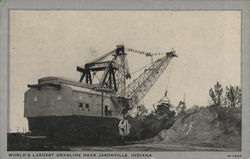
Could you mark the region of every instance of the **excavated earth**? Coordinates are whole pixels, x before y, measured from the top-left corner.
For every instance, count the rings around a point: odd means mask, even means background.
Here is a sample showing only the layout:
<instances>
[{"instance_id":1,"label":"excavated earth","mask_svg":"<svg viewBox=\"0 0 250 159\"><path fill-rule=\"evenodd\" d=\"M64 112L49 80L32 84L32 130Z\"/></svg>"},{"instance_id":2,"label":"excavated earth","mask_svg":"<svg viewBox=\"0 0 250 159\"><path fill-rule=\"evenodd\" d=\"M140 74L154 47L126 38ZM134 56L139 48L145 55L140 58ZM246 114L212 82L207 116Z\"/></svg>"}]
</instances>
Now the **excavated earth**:
<instances>
[{"instance_id":1,"label":"excavated earth","mask_svg":"<svg viewBox=\"0 0 250 159\"><path fill-rule=\"evenodd\" d=\"M170 129L166 130L163 130L155 137L144 141L144 143L161 144L172 145L170 144L179 145L183 145L203 147L207 147L216 148L226 150L230 150L241 151L241 108L226 108L220 107L222 108L215 107L209 106L211 107L203 107L193 108L187 111L186 114L178 118Z\"/></svg>"}]
</instances>

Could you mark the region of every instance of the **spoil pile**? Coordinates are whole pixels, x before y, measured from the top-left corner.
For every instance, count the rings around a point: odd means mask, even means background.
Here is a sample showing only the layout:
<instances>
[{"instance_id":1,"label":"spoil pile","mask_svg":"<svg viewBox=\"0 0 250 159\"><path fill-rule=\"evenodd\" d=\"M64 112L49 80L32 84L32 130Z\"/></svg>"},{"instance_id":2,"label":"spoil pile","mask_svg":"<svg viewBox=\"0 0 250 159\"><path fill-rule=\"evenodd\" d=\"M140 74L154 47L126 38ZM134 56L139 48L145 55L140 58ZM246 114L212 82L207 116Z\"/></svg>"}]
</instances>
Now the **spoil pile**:
<instances>
[{"instance_id":1,"label":"spoil pile","mask_svg":"<svg viewBox=\"0 0 250 159\"><path fill-rule=\"evenodd\" d=\"M178 118L175 122L172 127L166 130L162 130L157 136L148 140L149 141L154 143L175 144L183 144L195 146L217 147L228 148L233 148L239 150L241 149L241 108L228 108L212 106L207 107L199 107L193 108L187 111L186 114Z\"/></svg>"}]
</instances>

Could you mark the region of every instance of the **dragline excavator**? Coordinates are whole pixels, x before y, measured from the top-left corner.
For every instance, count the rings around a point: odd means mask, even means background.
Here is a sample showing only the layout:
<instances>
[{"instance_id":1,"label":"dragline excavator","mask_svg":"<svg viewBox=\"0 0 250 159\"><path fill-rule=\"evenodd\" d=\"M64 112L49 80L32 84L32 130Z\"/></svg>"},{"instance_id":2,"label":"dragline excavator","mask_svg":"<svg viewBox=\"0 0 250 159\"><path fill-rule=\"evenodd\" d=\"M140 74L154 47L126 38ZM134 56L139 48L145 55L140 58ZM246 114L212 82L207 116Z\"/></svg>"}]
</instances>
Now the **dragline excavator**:
<instances>
[{"instance_id":1,"label":"dragline excavator","mask_svg":"<svg viewBox=\"0 0 250 159\"><path fill-rule=\"evenodd\" d=\"M120 97L125 100L126 98L129 102L129 104L123 106L123 110L121 111L121 115L126 116L129 110L135 108L141 101L147 93L164 71L167 67L173 57L178 57L174 50L164 53L156 53L146 52L124 47L124 45L117 45L117 48L107 53L102 56L97 58L90 62L85 64L84 67L77 66L77 71L81 72L82 74L79 82L84 83L85 87L90 87L97 91L109 93L113 96ZM144 71L128 85L125 84L127 80L131 79L131 74L129 69L127 57L125 56L129 53L134 53L143 55L151 58L151 63L148 67L144 67ZM93 83L93 79L99 71L103 72L103 73L100 79L95 83ZM158 55L164 55L153 63L153 57ZM113 57L109 60L105 60L111 56Z\"/></svg>"},{"instance_id":2,"label":"dragline excavator","mask_svg":"<svg viewBox=\"0 0 250 159\"><path fill-rule=\"evenodd\" d=\"M76 81L68 80L64 78L56 77L45 77L38 79L38 84L28 85L29 89L25 93L25 104L24 115L28 120L29 128L32 133L49 136L55 136L62 139L69 138L81 139L81 141L90 140L95 140L100 137L100 130L105 139L128 135L130 132L130 125L125 117L136 108L166 68L172 59L177 56L174 50L164 53L156 53L146 52L124 47L124 45L118 45L115 49L110 52L87 63L83 66L78 66L77 69L81 74L80 80ZM130 72L127 55L130 54L137 54L152 58L151 59L151 64L142 68L143 72L137 78L133 77L135 74ZM155 61L152 60L155 55L163 56Z\"/></svg>"}]
</instances>

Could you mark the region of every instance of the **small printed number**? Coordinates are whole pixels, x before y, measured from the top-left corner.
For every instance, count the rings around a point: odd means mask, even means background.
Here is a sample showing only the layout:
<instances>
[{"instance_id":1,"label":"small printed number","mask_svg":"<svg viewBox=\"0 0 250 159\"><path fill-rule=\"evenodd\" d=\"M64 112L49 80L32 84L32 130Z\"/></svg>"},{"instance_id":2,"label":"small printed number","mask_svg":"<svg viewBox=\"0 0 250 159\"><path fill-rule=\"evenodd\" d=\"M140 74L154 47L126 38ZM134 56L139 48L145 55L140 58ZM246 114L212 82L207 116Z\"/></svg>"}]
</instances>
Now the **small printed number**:
<instances>
[{"instance_id":1,"label":"small printed number","mask_svg":"<svg viewBox=\"0 0 250 159\"><path fill-rule=\"evenodd\" d=\"M228 153L227 157L236 158L242 157L242 155L238 154L231 154L233 155L229 154Z\"/></svg>"}]
</instances>

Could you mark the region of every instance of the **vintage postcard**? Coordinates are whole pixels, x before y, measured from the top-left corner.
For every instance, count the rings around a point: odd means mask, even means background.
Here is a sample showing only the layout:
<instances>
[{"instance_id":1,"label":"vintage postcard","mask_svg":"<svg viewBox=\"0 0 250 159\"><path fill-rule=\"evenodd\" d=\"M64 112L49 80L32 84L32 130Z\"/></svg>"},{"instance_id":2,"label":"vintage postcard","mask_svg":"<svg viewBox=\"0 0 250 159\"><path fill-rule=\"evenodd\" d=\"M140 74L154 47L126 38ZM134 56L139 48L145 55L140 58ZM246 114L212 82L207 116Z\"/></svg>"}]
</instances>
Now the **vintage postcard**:
<instances>
[{"instance_id":1,"label":"vintage postcard","mask_svg":"<svg viewBox=\"0 0 250 159\"><path fill-rule=\"evenodd\" d=\"M22 6L14 5L9 1L4 1L3 7L1 11L6 17L2 18L3 24L2 35L7 35L3 38L1 58L1 131L1 158L58 158L62 159L85 158L136 158L140 159L173 158L246 158L250 156L249 119L249 85L247 81L249 77L248 62L249 56L249 37L242 33L249 33L249 14L245 2L232 3L228 1L221 3L210 2L207 6L202 2L197 4L189 3L177 9L179 2L173 3L168 7L161 5L169 3L158 1L155 9L153 6L141 7L131 7L132 2L123 8L89 4L84 7L80 8L69 5L58 7L36 7L28 5Z\"/></svg>"}]
</instances>

